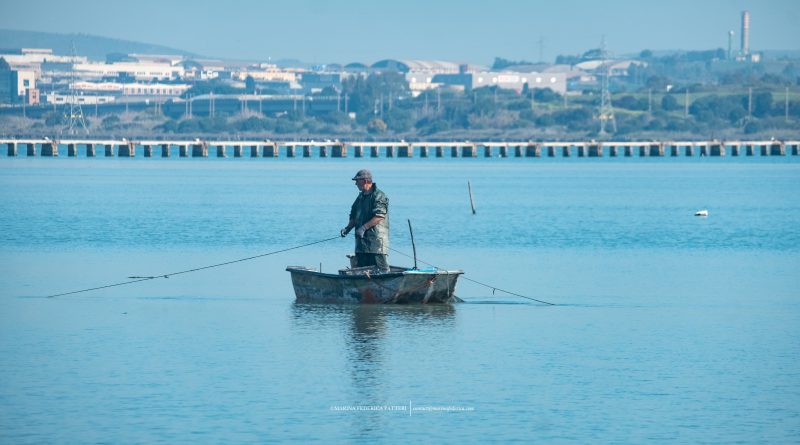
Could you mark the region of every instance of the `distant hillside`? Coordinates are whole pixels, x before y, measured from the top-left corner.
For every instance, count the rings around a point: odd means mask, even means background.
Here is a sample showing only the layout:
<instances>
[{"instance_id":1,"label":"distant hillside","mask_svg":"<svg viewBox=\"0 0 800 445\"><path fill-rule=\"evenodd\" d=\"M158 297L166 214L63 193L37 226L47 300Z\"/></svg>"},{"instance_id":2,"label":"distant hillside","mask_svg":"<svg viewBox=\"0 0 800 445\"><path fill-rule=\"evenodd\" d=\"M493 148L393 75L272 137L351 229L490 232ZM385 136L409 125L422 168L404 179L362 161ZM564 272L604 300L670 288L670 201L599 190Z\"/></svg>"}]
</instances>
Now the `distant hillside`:
<instances>
[{"instance_id":1,"label":"distant hillside","mask_svg":"<svg viewBox=\"0 0 800 445\"><path fill-rule=\"evenodd\" d=\"M66 34L0 29L0 50L24 48L50 48L58 55L71 55L73 41L75 46L77 55L86 56L93 60L104 61L108 53L125 53L184 55L192 57L198 57L198 55L185 51L164 46L97 36L79 33Z\"/></svg>"}]
</instances>

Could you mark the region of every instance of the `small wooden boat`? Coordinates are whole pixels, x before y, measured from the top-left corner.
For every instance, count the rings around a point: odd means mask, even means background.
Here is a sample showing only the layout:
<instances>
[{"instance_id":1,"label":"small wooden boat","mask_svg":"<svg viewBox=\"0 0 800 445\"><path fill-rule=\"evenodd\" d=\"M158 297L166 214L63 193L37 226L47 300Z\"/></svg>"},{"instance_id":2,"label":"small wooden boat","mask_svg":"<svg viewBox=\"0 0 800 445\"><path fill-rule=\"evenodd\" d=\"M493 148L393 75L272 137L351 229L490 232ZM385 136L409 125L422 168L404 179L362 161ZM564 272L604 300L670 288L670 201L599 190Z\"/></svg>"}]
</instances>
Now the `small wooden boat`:
<instances>
[{"instance_id":1,"label":"small wooden boat","mask_svg":"<svg viewBox=\"0 0 800 445\"><path fill-rule=\"evenodd\" d=\"M454 295L458 276L464 273L460 270L420 269L391 266L389 272L377 273L373 267L351 268L340 270L338 274L322 273L314 269L300 266L289 266L286 270L290 273L297 301L303 303L349 303L372 304L407 304L452 303L462 301Z\"/></svg>"}]
</instances>

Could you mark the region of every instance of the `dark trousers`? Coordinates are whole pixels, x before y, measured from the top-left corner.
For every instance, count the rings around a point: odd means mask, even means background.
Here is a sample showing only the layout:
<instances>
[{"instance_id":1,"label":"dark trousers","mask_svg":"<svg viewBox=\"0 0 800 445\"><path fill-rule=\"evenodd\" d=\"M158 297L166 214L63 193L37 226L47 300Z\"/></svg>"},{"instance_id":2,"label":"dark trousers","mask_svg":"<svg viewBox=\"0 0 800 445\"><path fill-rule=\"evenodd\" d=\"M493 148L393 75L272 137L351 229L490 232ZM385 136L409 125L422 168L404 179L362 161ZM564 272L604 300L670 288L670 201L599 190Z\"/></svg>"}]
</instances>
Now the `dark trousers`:
<instances>
[{"instance_id":1,"label":"dark trousers","mask_svg":"<svg viewBox=\"0 0 800 445\"><path fill-rule=\"evenodd\" d=\"M386 254L358 253L356 253L356 259L357 267L374 266L382 271L389 271L388 259Z\"/></svg>"}]
</instances>

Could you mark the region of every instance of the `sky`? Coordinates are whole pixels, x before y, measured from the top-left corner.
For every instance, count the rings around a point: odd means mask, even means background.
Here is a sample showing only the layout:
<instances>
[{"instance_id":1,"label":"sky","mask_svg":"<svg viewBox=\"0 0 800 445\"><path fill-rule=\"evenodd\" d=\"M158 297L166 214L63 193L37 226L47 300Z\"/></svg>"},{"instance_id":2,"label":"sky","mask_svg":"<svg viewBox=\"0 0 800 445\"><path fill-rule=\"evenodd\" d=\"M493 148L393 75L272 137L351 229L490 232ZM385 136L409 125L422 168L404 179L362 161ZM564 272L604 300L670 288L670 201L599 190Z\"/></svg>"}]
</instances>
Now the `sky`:
<instances>
[{"instance_id":1,"label":"sky","mask_svg":"<svg viewBox=\"0 0 800 445\"><path fill-rule=\"evenodd\" d=\"M0 0L0 28L33 31L90 34L162 45L211 57L263 61L295 58L310 63L371 63L386 58L440 60L464 63L490 64L496 56L514 60L539 61L541 40L544 60L552 62L558 54L578 54L598 46L604 37L609 51L620 56L644 50L695 50L727 48L727 31L735 30L734 48L738 49L741 10L751 11L750 50L800 50L800 0L614 0L596 1L574 0L405 0L401 1L361 0L324 1L320 0L194 0L190 1L150 0Z\"/></svg>"}]
</instances>

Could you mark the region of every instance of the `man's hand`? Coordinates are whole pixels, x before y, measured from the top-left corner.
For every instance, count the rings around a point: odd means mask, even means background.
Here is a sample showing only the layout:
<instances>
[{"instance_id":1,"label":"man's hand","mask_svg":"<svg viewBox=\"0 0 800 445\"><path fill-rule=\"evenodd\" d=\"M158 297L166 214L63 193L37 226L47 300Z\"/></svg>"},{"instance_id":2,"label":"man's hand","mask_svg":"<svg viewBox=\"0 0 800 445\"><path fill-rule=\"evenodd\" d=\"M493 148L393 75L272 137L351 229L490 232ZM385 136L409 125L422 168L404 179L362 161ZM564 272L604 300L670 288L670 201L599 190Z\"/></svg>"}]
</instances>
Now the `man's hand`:
<instances>
[{"instance_id":1,"label":"man's hand","mask_svg":"<svg viewBox=\"0 0 800 445\"><path fill-rule=\"evenodd\" d=\"M364 234L366 230L362 224L356 231L356 236L359 238L363 238Z\"/></svg>"},{"instance_id":2,"label":"man's hand","mask_svg":"<svg viewBox=\"0 0 800 445\"><path fill-rule=\"evenodd\" d=\"M351 228L349 227L345 227L340 230L340 233L341 237L346 237L348 234Z\"/></svg>"}]
</instances>

